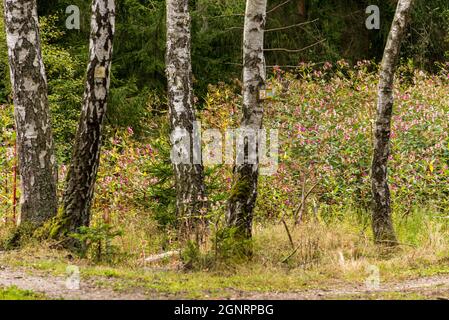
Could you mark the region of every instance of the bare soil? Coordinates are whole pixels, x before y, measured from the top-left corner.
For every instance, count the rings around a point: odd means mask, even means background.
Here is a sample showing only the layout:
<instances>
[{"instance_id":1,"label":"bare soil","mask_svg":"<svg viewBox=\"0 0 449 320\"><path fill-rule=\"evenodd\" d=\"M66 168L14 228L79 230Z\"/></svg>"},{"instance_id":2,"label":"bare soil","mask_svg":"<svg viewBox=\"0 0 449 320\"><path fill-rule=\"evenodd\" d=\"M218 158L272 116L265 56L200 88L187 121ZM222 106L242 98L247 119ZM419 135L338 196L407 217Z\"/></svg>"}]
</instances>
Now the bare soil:
<instances>
[{"instance_id":1,"label":"bare soil","mask_svg":"<svg viewBox=\"0 0 449 320\"><path fill-rule=\"evenodd\" d=\"M35 269L15 268L0 265L0 287L15 286L21 289L42 293L47 297L52 299L91 300L133 300L156 299L176 299L185 297L157 292L151 292L140 287L117 290L113 290L114 287L120 287L120 279L112 279L105 277L98 277L86 279L82 279L79 289L72 290L67 287L65 277L52 275ZM255 292L233 291L230 297L228 291L226 295L228 299L267 299L274 300L278 299L299 300L344 299L380 299L402 297L420 297L426 299L449 299L449 275L425 277L393 283L385 283L374 289L368 290L364 284L344 285L327 289L316 289L291 292L269 292L265 293Z\"/></svg>"}]
</instances>

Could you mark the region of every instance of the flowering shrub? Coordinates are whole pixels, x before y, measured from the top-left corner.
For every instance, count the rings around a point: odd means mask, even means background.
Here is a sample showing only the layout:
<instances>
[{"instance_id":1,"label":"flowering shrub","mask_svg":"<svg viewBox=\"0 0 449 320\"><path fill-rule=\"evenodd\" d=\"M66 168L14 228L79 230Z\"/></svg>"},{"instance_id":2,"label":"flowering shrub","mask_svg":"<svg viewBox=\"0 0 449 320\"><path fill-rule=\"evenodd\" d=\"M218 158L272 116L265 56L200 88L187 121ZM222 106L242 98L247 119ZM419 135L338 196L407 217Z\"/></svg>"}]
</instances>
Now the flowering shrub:
<instances>
[{"instance_id":1,"label":"flowering shrub","mask_svg":"<svg viewBox=\"0 0 449 320\"><path fill-rule=\"evenodd\" d=\"M272 219L276 220L285 215L303 219L313 216L319 219L335 218L351 209L367 213L371 202L370 179L370 168L374 120L376 111L377 66L368 61L362 61L352 68L346 61L340 61L335 65L328 63L317 66L302 64L292 73L286 73L277 68L269 81L276 90L275 98L265 101L264 128L279 130L280 153L278 171L274 176L260 176L256 216L260 220ZM143 256L169 247L176 238L175 229L170 227L176 224L174 182L170 160L169 127L166 115L147 119L148 134L136 137L133 128L116 129L110 128L104 143L93 208L93 225L107 224L124 232L114 241L120 241L122 250L135 255ZM440 72L435 76L401 67L399 74L410 74L408 82L399 76L395 85L395 102L392 127L392 150L389 165L389 177L395 214L399 218L415 208L419 209L432 208L432 212L447 213L449 206L449 133L448 64L440 66ZM198 113L203 129L226 129L238 127L242 112L240 90L240 82L230 84L210 85L203 108ZM1 107L0 112L0 199L3 218L11 212L11 179L13 135L10 108ZM216 226L223 220L232 177L232 167L225 165L206 168L206 182L210 206L209 221ZM60 188L67 168L63 164L60 168Z\"/></svg>"},{"instance_id":2,"label":"flowering shrub","mask_svg":"<svg viewBox=\"0 0 449 320\"><path fill-rule=\"evenodd\" d=\"M303 212L320 212L322 219L331 214L341 214L347 208L359 209L366 212L371 203L370 172L373 122L376 116L377 66L368 61L362 61L352 68L346 61L340 61L334 66L327 62L319 68L304 64L293 74L286 74L277 69L270 81L273 87L277 87L277 96L265 104L265 129L280 129L280 160L278 172L273 176L260 178L259 196L256 211L259 218L267 218L298 214L298 207L304 201ZM441 212L447 211L449 187L448 183L448 128L447 71L443 70L439 75L431 76L419 71L412 72L411 82L398 78L395 91L396 100L392 128L392 147L389 176L395 212L402 215L415 207L431 206ZM241 114L240 82L230 85L220 84L209 87L205 105L199 114L203 129L215 128L222 131L238 127ZM206 170L206 178L211 204L211 222L223 217L232 177L232 168L224 164Z\"/></svg>"},{"instance_id":3,"label":"flowering shrub","mask_svg":"<svg viewBox=\"0 0 449 320\"><path fill-rule=\"evenodd\" d=\"M370 186L370 169L374 122L376 111L377 67L368 61L359 62L353 69L341 60L335 67L327 63L318 70L303 72L304 67L300 68L298 74L303 80L297 81L294 75L286 75L284 81L290 84L287 96L266 104L266 127L279 127L281 137L281 159L278 173L275 177L262 178L258 209L260 215L279 215L285 212L294 213L302 200L302 195L316 184L316 188L306 203L312 204L316 212L317 207L339 213L345 207L368 209L371 201ZM395 102L392 126L392 149L389 165L389 177L395 211L404 214L415 206L431 206L446 212L448 207L449 185L448 130L449 123L448 74L447 69L442 69L440 76L431 76L419 71L412 72L412 81L408 83L401 78L396 80Z\"/></svg>"},{"instance_id":4,"label":"flowering shrub","mask_svg":"<svg viewBox=\"0 0 449 320\"><path fill-rule=\"evenodd\" d=\"M0 219L4 222L6 222L6 215L1 214L3 212L12 212L13 204L13 186L14 180L12 167L13 168L15 162L14 155L14 144L15 138L14 125L12 117L12 108L7 106L2 106L0 105Z\"/></svg>"}]
</instances>

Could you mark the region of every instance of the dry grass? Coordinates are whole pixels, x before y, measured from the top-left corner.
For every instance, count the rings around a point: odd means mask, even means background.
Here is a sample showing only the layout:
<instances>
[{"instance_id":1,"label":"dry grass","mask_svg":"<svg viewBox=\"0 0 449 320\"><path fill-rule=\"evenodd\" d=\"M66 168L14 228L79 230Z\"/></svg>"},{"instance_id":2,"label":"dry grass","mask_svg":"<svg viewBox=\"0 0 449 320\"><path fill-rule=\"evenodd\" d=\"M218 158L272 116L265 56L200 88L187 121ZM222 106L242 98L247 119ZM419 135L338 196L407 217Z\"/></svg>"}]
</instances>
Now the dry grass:
<instances>
[{"instance_id":1,"label":"dry grass","mask_svg":"<svg viewBox=\"0 0 449 320\"><path fill-rule=\"evenodd\" d=\"M168 292L189 292L194 296L201 296L201 292L209 290L220 295L229 288L245 291L269 292L276 291L282 292L300 290L306 288L326 288L348 284L363 284L370 275L374 267L379 269L380 282L394 282L416 277L448 273L449 249L449 239L448 224L445 219L435 217L429 211L421 210L415 212L406 219L396 219L396 229L402 244L393 249L383 248L373 244L369 227L355 215L348 213L337 219L325 222L319 219L307 220L295 227L288 223L294 247L292 245L283 224L265 224L257 223L254 230L253 259L240 262L229 260L213 264L213 246L210 239L207 245L201 248L200 255L209 258L209 263L187 271L175 268L183 263L180 259L161 261L155 264L144 264L142 255L136 250L134 254L127 254L125 259L117 259L115 264L97 264L72 256L67 252L48 249L48 244L32 243L17 251L0 253L0 263L48 271L52 273L64 274L67 264L79 265L87 276L112 276L122 280L130 286L145 285L152 289ZM140 233L126 234L116 240L118 244L135 242L134 247L138 248ZM153 233L154 238L164 235ZM157 277L157 286L153 283Z\"/></svg>"}]
</instances>

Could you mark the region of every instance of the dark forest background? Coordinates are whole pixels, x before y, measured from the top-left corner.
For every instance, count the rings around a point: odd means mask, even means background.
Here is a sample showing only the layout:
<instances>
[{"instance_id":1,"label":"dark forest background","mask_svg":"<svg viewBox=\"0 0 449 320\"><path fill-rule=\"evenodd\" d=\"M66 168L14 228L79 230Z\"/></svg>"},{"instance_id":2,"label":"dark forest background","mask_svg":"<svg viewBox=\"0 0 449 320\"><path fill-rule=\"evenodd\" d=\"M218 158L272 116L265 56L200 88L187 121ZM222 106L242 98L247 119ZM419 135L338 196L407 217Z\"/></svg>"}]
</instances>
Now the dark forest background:
<instances>
[{"instance_id":1,"label":"dark forest background","mask_svg":"<svg viewBox=\"0 0 449 320\"><path fill-rule=\"evenodd\" d=\"M266 32L266 48L283 48L291 50L307 49L298 52L266 51L267 66L279 65L290 70L302 62L315 63L319 66L328 61L333 63L344 58L351 64L361 60L380 61L397 1L357 0L269 0L267 30L291 26L286 29ZM165 87L164 61L165 47L165 0L117 0L117 25L114 55L111 95L107 122L114 127L133 127L137 136L145 132L140 122L149 116L148 112L165 112L166 107L164 95ZM90 2L82 0L37 0L41 22L44 54L49 82L49 91L55 125L55 136L61 148L58 152L62 161L67 160L76 125L82 95L87 56L90 14ZM195 88L199 108L207 92L207 85L241 78L242 27L245 2L240 0L193 0L191 4L192 20L192 48ZM403 59L401 63L410 65L410 69L417 68L432 72L438 72L438 63L444 60L449 49L449 2L445 0L417 1L414 11L412 24L402 51ZM5 103L10 97L6 50L1 50L0 63L0 103ZM81 30L67 30L65 26L67 6L74 4L80 7L81 13ZM364 26L367 15L364 9L373 4L379 6L381 14L381 30L369 30ZM294 26L308 21L305 25Z\"/></svg>"}]
</instances>

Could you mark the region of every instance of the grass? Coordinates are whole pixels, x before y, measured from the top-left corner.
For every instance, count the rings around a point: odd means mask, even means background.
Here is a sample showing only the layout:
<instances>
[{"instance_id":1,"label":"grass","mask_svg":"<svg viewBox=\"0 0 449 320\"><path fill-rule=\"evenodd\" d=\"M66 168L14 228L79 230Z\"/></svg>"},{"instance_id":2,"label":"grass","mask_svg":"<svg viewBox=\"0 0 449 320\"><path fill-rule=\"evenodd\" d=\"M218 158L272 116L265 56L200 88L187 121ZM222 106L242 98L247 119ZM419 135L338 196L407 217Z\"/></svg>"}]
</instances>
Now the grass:
<instances>
[{"instance_id":1,"label":"grass","mask_svg":"<svg viewBox=\"0 0 449 320\"><path fill-rule=\"evenodd\" d=\"M430 298L427 296L419 293L411 292L413 293L393 292L384 292L380 293L375 293L359 295L347 295L336 297L334 299L345 300L424 300ZM335 297L329 297L332 301Z\"/></svg>"},{"instance_id":2,"label":"grass","mask_svg":"<svg viewBox=\"0 0 449 320\"><path fill-rule=\"evenodd\" d=\"M68 265L78 265L83 279L95 279L98 285L121 291L131 291L137 289L147 292L149 296L161 296L193 298L223 298L237 296L241 293L264 294L262 293L303 291L309 289L333 289L347 285L363 285L370 274L370 267L378 267L381 283L397 282L418 277L449 274L449 243L446 220L434 218L426 209L413 212L408 218L396 219L396 228L402 245L394 249L383 249L374 245L371 239L370 229L357 215L348 213L342 218L331 221L323 222L319 219L311 219L294 228L291 223L289 229L296 249L295 253L282 224L256 224L253 246L254 252L253 258L244 262L226 261L215 261L191 270L177 269L182 264L178 257L155 265L145 265L140 256L131 256L114 264L97 264L88 260L69 257L65 251L50 250L46 244L32 244L18 251L5 252L0 257L0 263L20 267L61 275L65 274ZM210 257L212 246L205 246L199 255ZM387 297L388 293L378 293L374 298ZM407 294L403 293L403 298L407 298Z\"/></svg>"},{"instance_id":3,"label":"grass","mask_svg":"<svg viewBox=\"0 0 449 320\"><path fill-rule=\"evenodd\" d=\"M401 243L395 250L373 246L369 213L362 211L369 207L371 190L369 175L372 147L372 121L374 116L377 87L377 73L370 72L372 65L354 68L337 67L318 76L311 73L299 80L293 75L285 75L283 84L274 82L275 86L289 85L288 91L265 104L265 128L279 128L279 167L276 176L260 176L254 228L253 255L251 260L216 259L213 231L200 251L188 250L177 242L178 235L174 227L160 228L171 221L173 212L173 177L169 168L168 122L164 115L145 120L152 135L140 140L124 128L115 130L111 139L105 139L92 213L92 228L106 222L124 233L113 240L106 236L119 251L101 263L75 257L66 252L51 250L48 243L33 243L19 250L0 253L0 263L64 276L68 265L80 266L82 277L95 279L99 284L121 290L133 290L137 287L152 294L191 297L227 297L243 292L288 292L314 288L331 288L351 284L362 285L374 267L378 269L381 282L394 282L417 277L449 274L448 167L448 125L447 72L444 78L415 72L413 84L405 84L398 76L393 124L392 155L389 174L396 232ZM221 130L239 127L241 98L233 85L211 86L207 96L208 104L199 114L204 128L217 128ZM232 179L232 166L218 166L207 170L206 178L211 202L210 222L219 227L223 222ZM0 191L0 217L2 221L11 221L11 187L13 157L1 163L0 170L7 179ZM183 249L184 260L177 258L150 265L143 262L147 256L179 248ZM316 187L304 203L303 221L295 228L291 222L302 199L303 191ZM11 110L5 110L0 115L5 125L12 124ZM3 139L12 155L13 136L5 131ZM280 215L286 217L293 244L279 220ZM189 270L181 269L186 256L194 262ZM232 252L233 241L218 246ZM9 231L1 225L0 239ZM61 182L65 173L61 170Z\"/></svg>"},{"instance_id":4,"label":"grass","mask_svg":"<svg viewBox=\"0 0 449 320\"><path fill-rule=\"evenodd\" d=\"M41 294L35 293L33 291L27 290L21 290L14 286L9 287L5 288L0 288L0 300L41 300L45 299L45 296Z\"/></svg>"}]
</instances>

